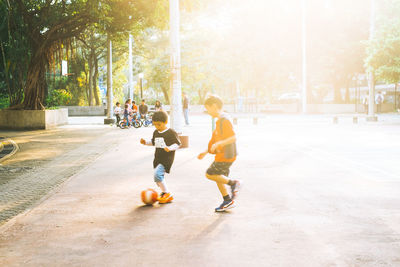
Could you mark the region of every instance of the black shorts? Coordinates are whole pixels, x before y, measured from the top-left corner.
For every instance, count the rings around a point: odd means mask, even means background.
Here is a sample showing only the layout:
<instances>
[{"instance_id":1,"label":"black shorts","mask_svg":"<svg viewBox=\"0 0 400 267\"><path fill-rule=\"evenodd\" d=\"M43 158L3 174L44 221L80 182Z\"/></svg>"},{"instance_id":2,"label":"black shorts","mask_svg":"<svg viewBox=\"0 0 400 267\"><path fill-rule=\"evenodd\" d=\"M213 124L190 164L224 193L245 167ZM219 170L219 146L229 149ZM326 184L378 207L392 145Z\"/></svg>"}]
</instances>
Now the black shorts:
<instances>
[{"instance_id":1,"label":"black shorts","mask_svg":"<svg viewBox=\"0 0 400 267\"><path fill-rule=\"evenodd\" d=\"M230 169L229 171L229 169L233 162L216 162L214 161L207 170L206 173L209 175L220 175L229 176Z\"/></svg>"}]
</instances>

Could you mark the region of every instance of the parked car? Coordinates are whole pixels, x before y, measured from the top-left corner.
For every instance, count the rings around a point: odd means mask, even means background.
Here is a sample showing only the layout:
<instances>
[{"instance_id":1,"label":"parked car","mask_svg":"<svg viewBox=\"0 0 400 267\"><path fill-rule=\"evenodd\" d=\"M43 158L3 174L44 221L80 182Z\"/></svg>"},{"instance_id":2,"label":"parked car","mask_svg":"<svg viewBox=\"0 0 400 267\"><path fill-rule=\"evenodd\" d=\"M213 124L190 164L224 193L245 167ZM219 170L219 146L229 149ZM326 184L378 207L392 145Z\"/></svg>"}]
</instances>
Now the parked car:
<instances>
[{"instance_id":1,"label":"parked car","mask_svg":"<svg viewBox=\"0 0 400 267\"><path fill-rule=\"evenodd\" d=\"M300 93L295 92L293 93L285 93L279 96L277 100L278 103L288 104L291 103L296 103L300 102L301 98Z\"/></svg>"}]
</instances>

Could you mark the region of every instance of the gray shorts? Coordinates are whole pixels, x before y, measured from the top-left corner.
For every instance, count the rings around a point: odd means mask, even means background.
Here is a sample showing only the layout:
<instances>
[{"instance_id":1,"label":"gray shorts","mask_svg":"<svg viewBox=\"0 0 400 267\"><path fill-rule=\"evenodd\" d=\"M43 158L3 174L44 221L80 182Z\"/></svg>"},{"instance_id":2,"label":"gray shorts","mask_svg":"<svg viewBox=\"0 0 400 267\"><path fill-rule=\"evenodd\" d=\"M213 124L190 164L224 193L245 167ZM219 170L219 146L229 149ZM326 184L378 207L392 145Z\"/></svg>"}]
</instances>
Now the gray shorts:
<instances>
[{"instance_id":1,"label":"gray shorts","mask_svg":"<svg viewBox=\"0 0 400 267\"><path fill-rule=\"evenodd\" d=\"M229 171L229 169L233 162L216 162L214 161L207 170L206 173L209 175L220 175L229 176L230 169Z\"/></svg>"}]
</instances>

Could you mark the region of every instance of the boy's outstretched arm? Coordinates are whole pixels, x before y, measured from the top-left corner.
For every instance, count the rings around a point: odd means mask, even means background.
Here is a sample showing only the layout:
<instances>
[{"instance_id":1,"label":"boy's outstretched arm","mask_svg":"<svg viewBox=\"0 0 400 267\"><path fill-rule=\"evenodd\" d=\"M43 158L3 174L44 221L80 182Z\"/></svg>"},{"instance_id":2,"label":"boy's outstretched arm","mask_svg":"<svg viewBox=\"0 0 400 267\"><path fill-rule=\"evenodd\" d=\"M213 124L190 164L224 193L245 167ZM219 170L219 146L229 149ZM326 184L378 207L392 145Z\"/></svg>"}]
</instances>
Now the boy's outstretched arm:
<instances>
[{"instance_id":1,"label":"boy's outstretched arm","mask_svg":"<svg viewBox=\"0 0 400 267\"><path fill-rule=\"evenodd\" d=\"M200 153L197 157L200 161L202 159L208 154L208 150L205 151Z\"/></svg>"},{"instance_id":2,"label":"boy's outstretched arm","mask_svg":"<svg viewBox=\"0 0 400 267\"><path fill-rule=\"evenodd\" d=\"M140 142L141 144L146 145L152 146L153 145L151 140L146 140L142 138L141 137Z\"/></svg>"}]
</instances>

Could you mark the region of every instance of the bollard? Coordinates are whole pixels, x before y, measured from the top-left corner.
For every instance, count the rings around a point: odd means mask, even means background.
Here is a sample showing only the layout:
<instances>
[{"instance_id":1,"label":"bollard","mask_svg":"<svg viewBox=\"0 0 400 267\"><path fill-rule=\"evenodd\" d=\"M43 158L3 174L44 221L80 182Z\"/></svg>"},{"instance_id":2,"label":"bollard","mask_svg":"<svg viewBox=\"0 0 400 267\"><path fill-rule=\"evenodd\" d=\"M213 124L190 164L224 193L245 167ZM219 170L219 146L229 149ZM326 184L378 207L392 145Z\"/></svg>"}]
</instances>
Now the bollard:
<instances>
[{"instance_id":1,"label":"bollard","mask_svg":"<svg viewBox=\"0 0 400 267\"><path fill-rule=\"evenodd\" d=\"M233 124L236 125L237 125L237 118L233 118Z\"/></svg>"},{"instance_id":2,"label":"bollard","mask_svg":"<svg viewBox=\"0 0 400 267\"><path fill-rule=\"evenodd\" d=\"M259 118L255 117L253 119L253 124L256 125L258 124L258 119Z\"/></svg>"},{"instance_id":3,"label":"bollard","mask_svg":"<svg viewBox=\"0 0 400 267\"><path fill-rule=\"evenodd\" d=\"M333 123L336 124L338 123L338 117L334 116L336 117L333 117Z\"/></svg>"},{"instance_id":4,"label":"bollard","mask_svg":"<svg viewBox=\"0 0 400 267\"><path fill-rule=\"evenodd\" d=\"M356 117L353 117L353 124L357 124L358 122L358 117L354 116Z\"/></svg>"},{"instance_id":5,"label":"bollard","mask_svg":"<svg viewBox=\"0 0 400 267\"><path fill-rule=\"evenodd\" d=\"M366 119L367 122L374 122L378 121L378 117L376 116L367 116Z\"/></svg>"}]
</instances>

